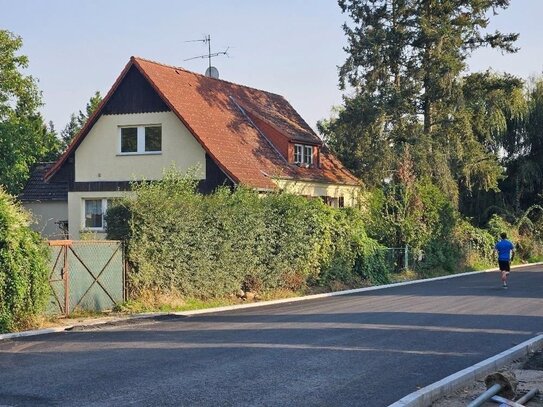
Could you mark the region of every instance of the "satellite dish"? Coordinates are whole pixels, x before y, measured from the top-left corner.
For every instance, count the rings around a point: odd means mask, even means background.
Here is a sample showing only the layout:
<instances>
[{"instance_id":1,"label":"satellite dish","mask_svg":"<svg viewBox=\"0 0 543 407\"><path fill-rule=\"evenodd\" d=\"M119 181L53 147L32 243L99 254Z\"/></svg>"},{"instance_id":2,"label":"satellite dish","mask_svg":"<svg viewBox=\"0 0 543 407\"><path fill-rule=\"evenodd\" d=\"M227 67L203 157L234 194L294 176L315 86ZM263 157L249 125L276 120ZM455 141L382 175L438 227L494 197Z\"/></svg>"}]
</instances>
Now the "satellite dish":
<instances>
[{"instance_id":1,"label":"satellite dish","mask_svg":"<svg viewBox=\"0 0 543 407\"><path fill-rule=\"evenodd\" d=\"M219 73L218 69L212 66L210 66L210 67L206 69L205 76L210 77L215 79L219 79Z\"/></svg>"}]
</instances>

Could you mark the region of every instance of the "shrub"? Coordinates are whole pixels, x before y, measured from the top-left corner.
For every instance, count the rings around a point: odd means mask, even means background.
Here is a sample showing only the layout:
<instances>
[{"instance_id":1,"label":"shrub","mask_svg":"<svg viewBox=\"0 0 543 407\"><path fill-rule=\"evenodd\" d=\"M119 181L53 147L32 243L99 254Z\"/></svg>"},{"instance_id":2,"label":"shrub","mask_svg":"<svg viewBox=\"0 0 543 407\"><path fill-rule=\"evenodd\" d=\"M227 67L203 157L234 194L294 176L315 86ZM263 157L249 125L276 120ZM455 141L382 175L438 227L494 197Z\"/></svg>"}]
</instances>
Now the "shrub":
<instances>
[{"instance_id":1,"label":"shrub","mask_svg":"<svg viewBox=\"0 0 543 407\"><path fill-rule=\"evenodd\" d=\"M48 271L49 250L37 233L31 231L29 227L30 217L14 200L10 195L0 188L0 332L12 331L27 327L37 315L44 311L49 292Z\"/></svg>"},{"instance_id":2,"label":"shrub","mask_svg":"<svg viewBox=\"0 0 543 407\"><path fill-rule=\"evenodd\" d=\"M514 223L510 223L498 215L493 215L488 223L488 228L493 237L497 241L501 232L507 233L508 237L515 245L517 259L527 261L538 260L543 257L543 216L541 216L542 208L537 205L535 205L529 209Z\"/></svg>"},{"instance_id":3,"label":"shrub","mask_svg":"<svg viewBox=\"0 0 543 407\"><path fill-rule=\"evenodd\" d=\"M358 284L365 278L373 283L389 281L380 246L366 235L360 213L356 210L329 208L321 200L280 193L261 195L254 191L240 187L233 190L223 188L210 195L196 193L196 182L169 169L161 181L132 184L133 194L108 213L113 221L108 223L108 237L128 236L128 258L135 268L129 277L135 296L150 292L176 292L188 297L206 299L228 295L242 289L264 292L275 289L298 290L309 285L329 285L338 281L347 285Z\"/></svg>"},{"instance_id":4,"label":"shrub","mask_svg":"<svg viewBox=\"0 0 543 407\"><path fill-rule=\"evenodd\" d=\"M459 246L461 257L464 261L466 269L478 269L490 267L494 265L496 260L495 255L494 248L496 241L491 232L485 229L478 228L474 226L466 220L462 218L458 223L455 229L453 238Z\"/></svg>"},{"instance_id":5,"label":"shrub","mask_svg":"<svg viewBox=\"0 0 543 407\"><path fill-rule=\"evenodd\" d=\"M389 270L386 264L384 247L378 244L375 240L368 237L364 224L364 217L358 209L346 208L342 210L329 209L332 219L328 223L331 227L327 234L328 240L327 244L328 252L323 257L319 281L320 285L329 285L336 281L342 282L351 285L359 285L363 279L372 284L385 284L390 282Z\"/></svg>"},{"instance_id":6,"label":"shrub","mask_svg":"<svg viewBox=\"0 0 543 407\"><path fill-rule=\"evenodd\" d=\"M125 241L129 239L130 228L128 222L131 216L129 208L125 205L123 200L114 200L111 207L109 207L106 213L105 220L107 227L107 240L118 240Z\"/></svg>"}]
</instances>

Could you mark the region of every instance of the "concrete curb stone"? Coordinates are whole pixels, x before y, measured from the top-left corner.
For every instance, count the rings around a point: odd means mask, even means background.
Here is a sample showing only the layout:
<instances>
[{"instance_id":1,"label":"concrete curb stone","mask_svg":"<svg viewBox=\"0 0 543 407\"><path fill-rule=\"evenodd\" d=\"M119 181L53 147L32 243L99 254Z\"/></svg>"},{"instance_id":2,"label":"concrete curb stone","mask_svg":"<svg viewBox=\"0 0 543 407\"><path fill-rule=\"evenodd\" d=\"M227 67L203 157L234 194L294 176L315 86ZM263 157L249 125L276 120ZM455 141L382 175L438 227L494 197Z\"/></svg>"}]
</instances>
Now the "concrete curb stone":
<instances>
[{"instance_id":1,"label":"concrete curb stone","mask_svg":"<svg viewBox=\"0 0 543 407\"><path fill-rule=\"evenodd\" d=\"M404 397L398 401L387 407L426 407L431 406L433 402L440 398L472 383L493 372L497 371L505 365L515 360L528 355L531 352L543 348L543 335L539 335L501 353L451 375L443 379L416 391Z\"/></svg>"}]
</instances>

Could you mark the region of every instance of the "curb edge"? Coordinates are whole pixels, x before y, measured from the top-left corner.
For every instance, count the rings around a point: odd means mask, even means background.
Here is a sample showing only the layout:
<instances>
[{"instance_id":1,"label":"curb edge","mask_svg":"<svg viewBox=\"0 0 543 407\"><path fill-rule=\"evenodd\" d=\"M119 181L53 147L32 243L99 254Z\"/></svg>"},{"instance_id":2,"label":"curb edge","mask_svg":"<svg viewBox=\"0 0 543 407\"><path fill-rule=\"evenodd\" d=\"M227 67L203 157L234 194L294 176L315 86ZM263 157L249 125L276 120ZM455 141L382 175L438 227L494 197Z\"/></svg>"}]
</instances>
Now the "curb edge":
<instances>
[{"instance_id":1,"label":"curb edge","mask_svg":"<svg viewBox=\"0 0 543 407\"><path fill-rule=\"evenodd\" d=\"M483 376L498 370L506 364L514 360L527 355L532 351L543 348L543 333L518 345L467 368L457 372L412 393L411 393L387 407L428 407L439 398L447 394L455 391L479 379Z\"/></svg>"}]
</instances>

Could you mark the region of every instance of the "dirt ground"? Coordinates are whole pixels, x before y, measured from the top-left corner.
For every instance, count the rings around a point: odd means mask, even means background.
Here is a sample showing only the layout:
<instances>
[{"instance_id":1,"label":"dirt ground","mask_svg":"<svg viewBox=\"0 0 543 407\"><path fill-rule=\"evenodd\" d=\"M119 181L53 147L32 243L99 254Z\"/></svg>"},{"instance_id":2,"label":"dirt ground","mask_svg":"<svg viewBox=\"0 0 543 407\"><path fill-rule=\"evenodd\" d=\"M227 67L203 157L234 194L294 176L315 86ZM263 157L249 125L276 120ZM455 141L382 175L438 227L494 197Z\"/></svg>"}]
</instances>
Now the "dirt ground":
<instances>
[{"instance_id":1,"label":"dirt ground","mask_svg":"<svg viewBox=\"0 0 543 407\"><path fill-rule=\"evenodd\" d=\"M521 397L531 389L536 388L543 392L543 349L521 360L513 362L502 369L513 373L518 381L517 394L515 400ZM464 407L485 391L486 387L483 378L469 386L458 390L450 395L446 396L432 404L432 407ZM543 395L540 393L523 405L529 407L543 407ZM499 406L496 402L491 401L483 404L484 407Z\"/></svg>"}]
</instances>

